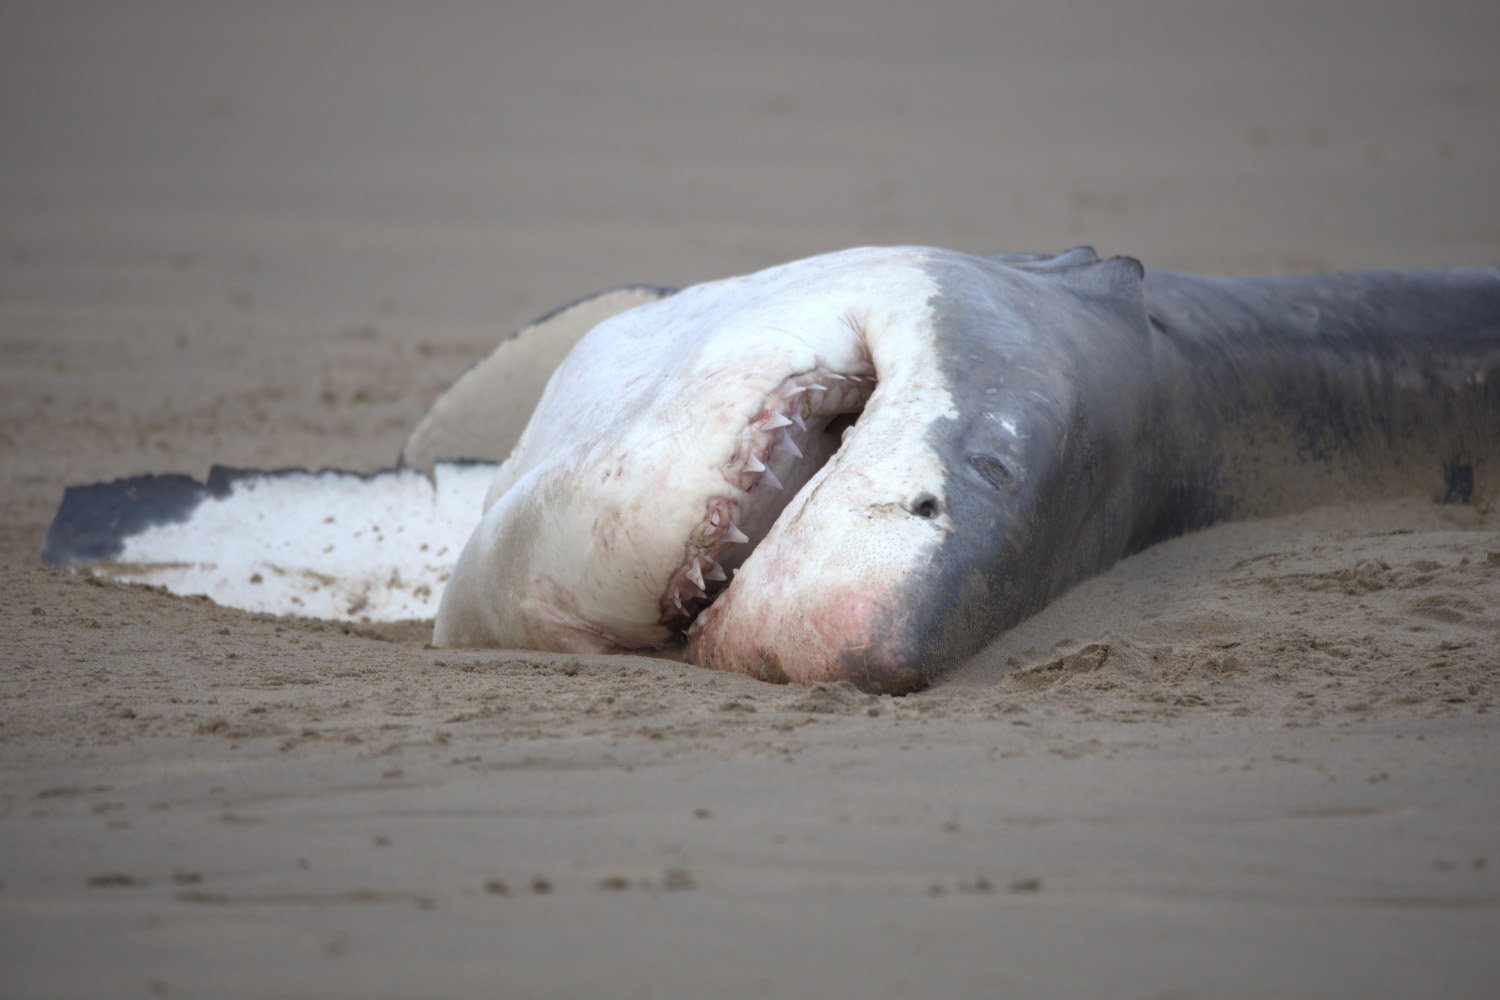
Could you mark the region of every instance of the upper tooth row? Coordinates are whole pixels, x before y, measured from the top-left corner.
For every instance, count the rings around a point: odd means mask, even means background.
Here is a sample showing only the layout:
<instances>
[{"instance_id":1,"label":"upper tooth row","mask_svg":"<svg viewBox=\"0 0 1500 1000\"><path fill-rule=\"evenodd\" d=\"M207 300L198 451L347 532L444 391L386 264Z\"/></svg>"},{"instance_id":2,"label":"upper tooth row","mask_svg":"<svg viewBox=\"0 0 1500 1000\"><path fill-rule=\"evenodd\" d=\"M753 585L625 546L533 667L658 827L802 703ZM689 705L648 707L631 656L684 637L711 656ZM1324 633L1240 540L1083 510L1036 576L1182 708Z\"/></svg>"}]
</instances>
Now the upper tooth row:
<instances>
[{"instance_id":1,"label":"upper tooth row","mask_svg":"<svg viewBox=\"0 0 1500 1000\"><path fill-rule=\"evenodd\" d=\"M759 424L746 428L751 442L758 431L772 432L780 430L782 434L776 435L772 449L789 453L799 460L804 457L803 451L792 437L790 427L805 433L807 428L800 401L795 398L810 391L829 392L829 387L818 380L794 386L781 394L791 404L787 411L774 410ZM757 448L752 446L739 470L731 478L737 487L741 474L759 477L743 488L748 490L763 482L772 489L781 490L783 486L778 477L768 469ZM876 382L875 376L845 375L833 372L823 372L818 377L829 381Z\"/></svg>"}]
</instances>

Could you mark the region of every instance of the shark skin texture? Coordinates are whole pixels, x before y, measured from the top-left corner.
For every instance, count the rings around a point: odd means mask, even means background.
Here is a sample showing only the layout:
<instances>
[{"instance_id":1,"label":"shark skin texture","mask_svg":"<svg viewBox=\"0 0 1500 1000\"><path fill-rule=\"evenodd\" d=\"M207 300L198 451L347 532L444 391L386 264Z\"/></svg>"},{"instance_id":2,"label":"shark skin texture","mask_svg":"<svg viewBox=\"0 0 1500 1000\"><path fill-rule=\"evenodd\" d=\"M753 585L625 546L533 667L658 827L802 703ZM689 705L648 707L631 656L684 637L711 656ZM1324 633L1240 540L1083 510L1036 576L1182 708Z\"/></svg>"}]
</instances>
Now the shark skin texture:
<instances>
[{"instance_id":1,"label":"shark skin texture","mask_svg":"<svg viewBox=\"0 0 1500 1000\"><path fill-rule=\"evenodd\" d=\"M867 691L899 693L920 688L1083 579L1158 541L1232 518L1269 515L1345 498L1415 494L1454 504L1500 495L1500 271L1480 268L1223 279L1155 269L1080 247L1060 254L975 255L927 247L849 249L685 289L635 285L580 299L503 340L441 396L410 434L398 468L381 472L216 470L207 483L165 474L69 488L43 548L43 560L262 611L364 620L435 617L434 644L609 653L681 647L688 661L776 682L849 681Z\"/></svg>"}]
</instances>

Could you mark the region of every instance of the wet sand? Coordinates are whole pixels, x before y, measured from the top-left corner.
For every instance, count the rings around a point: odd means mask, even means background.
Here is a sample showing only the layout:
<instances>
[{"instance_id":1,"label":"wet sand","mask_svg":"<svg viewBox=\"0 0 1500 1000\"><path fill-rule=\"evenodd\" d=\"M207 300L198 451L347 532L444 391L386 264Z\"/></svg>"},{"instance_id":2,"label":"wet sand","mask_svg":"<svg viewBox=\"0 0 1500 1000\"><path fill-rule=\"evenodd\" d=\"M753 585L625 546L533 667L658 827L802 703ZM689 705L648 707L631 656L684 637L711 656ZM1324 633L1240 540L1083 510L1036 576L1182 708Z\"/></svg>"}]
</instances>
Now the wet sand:
<instances>
[{"instance_id":1,"label":"wet sand","mask_svg":"<svg viewBox=\"0 0 1500 1000\"><path fill-rule=\"evenodd\" d=\"M152 471L204 475L209 465L385 467L434 395L505 332L579 294L632 281L682 285L847 245L927 243L974 251L1053 250L1082 241L1159 266L1228 273L1500 263L1498 15L1478 5L1083 6L850 5L708 13L670 4L509 12L476 7L146 5L12 5L0 46L0 995L14 996L926 996L1318 997L1493 996L1500 979L1500 525L1486 495L1467 507L1385 496L1214 529L1153 548L1078 588L928 691L902 699L772 686L662 660L428 649L426 623L371 627L261 616L40 567L36 552L64 485Z\"/></svg>"}]
</instances>

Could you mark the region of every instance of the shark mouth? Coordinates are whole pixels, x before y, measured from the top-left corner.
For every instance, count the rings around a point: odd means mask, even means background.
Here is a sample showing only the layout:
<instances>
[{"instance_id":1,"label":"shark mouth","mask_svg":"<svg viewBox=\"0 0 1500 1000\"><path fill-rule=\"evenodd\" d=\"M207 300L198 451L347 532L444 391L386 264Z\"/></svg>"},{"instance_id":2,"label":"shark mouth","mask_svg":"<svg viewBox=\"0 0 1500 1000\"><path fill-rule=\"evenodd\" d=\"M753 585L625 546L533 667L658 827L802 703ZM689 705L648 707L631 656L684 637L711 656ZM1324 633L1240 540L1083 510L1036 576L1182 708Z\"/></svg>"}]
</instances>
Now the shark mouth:
<instances>
[{"instance_id":1,"label":"shark mouth","mask_svg":"<svg viewBox=\"0 0 1500 1000\"><path fill-rule=\"evenodd\" d=\"M703 518L686 538L682 563L671 573L660 601L660 622L680 634L729 587L732 575L754 552L794 496L830 461L863 411L878 384L873 368L839 373L822 367L788 377L763 398L754 416L738 434L728 461L720 468L727 490L707 498Z\"/></svg>"}]
</instances>

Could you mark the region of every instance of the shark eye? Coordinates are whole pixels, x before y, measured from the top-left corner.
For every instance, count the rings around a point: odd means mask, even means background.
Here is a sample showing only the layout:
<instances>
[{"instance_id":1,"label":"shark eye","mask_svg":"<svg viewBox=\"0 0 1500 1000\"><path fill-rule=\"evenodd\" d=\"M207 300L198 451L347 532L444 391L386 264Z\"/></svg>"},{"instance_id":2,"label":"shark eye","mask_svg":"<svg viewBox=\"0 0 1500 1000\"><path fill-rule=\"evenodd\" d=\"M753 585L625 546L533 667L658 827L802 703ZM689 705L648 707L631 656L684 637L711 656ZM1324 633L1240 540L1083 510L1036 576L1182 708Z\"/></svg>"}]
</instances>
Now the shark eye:
<instances>
[{"instance_id":1,"label":"shark eye","mask_svg":"<svg viewBox=\"0 0 1500 1000\"><path fill-rule=\"evenodd\" d=\"M986 454L972 454L967 457L970 465L991 486L1012 493L1018 492L1019 486L1014 477L1004 464L993 456Z\"/></svg>"},{"instance_id":2,"label":"shark eye","mask_svg":"<svg viewBox=\"0 0 1500 1000\"><path fill-rule=\"evenodd\" d=\"M928 519L936 518L940 509L937 499L930 494L923 493L914 498L909 509L915 515L921 518Z\"/></svg>"}]
</instances>

